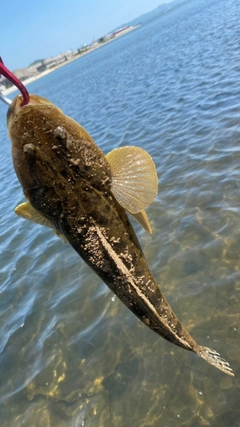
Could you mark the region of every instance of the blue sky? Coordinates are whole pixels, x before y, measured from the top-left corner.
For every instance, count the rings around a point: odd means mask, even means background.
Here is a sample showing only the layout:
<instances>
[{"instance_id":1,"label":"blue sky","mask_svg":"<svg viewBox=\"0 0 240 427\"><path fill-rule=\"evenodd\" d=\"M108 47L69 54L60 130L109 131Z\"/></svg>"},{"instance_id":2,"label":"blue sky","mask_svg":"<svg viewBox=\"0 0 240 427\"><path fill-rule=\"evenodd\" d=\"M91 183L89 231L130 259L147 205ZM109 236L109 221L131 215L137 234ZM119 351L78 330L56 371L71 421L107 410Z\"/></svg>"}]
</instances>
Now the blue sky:
<instances>
[{"instance_id":1,"label":"blue sky","mask_svg":"<svg viewBox=\"0 0 240 427\"><path fill-rule=\"evenodd\" d=\"M0 55L8 68L13 69L26 67L35 60L57 55L62 52L72 49L76 50L84 44L92 42L93 38L98 38L106 34L116 27L154 9L161 4L165 3L169 3L173 0L13 0L2 0L1 5L0 48Z\"/></svg>"}]
</instances>

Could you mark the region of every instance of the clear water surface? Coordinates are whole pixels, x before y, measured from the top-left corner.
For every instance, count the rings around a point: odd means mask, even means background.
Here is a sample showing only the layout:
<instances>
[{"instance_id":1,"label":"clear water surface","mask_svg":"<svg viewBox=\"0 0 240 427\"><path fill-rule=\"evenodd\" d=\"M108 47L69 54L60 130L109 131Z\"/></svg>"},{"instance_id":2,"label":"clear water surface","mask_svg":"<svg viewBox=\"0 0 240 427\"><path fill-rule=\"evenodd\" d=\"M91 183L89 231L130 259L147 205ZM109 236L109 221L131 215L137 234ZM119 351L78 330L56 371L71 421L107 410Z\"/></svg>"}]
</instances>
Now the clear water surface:
<instances>
[{"instance_id":1,"label":"clear water surface","mask_svg":"<svg viewBox=\"0 0 240 427\"><path fill-rule=\"evenodd\" d=\"M240 0L190 0L186 4L152 20L132 32L29 85L29 91L47 97L85 127L105 153L118 146L137 145L147 150L155 161L159 177L159 195L148 211L153 232L150 236L134 223L135 229L152 270L170 304L182 322L198 342L218 350L230 363L235 373L235 378L228 377L196 356L165 341L150 331L119 301L69 246L56 237L50 230L25 222L14 214L14 207L25 199L12 167L10 142L5 125L6 105L0 105L0 192L1 196L0 241L1 254L0 271L0 412L1 426L58 427L74 426L97 427L183 427L187 426L240 427L240 394L240 317L239 310L240 286Z\"/></svg>"}]
</instances>

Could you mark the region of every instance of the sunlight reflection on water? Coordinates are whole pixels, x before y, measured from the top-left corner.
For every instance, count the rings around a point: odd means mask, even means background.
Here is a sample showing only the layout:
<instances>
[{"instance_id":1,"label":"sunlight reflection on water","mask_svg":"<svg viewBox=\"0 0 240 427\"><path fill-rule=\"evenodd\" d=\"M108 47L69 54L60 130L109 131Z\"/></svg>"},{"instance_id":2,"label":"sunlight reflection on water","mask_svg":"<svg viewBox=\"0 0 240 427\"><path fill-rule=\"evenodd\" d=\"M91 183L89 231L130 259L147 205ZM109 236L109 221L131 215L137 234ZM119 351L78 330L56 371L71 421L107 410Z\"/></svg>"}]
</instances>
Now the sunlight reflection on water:
<instances>
[{"instance_id":1,"label":"sunlight reflection on water","mask_svg":"<svg viewBox=\"0 0 240 427\"><path fill-rule=\"evenodd\" d=\"M153 272L170 304L185 326L199 343L216 349L229 361L236 375L234 379L226 376L192 354L171 345L154 334L134 317L69 247L54 236L50 230L25 223L13 213L14 207L24 200L11 164L10 146L5 127L6 108L0 105L2 150L0 159L2 214L0 218L1 230L1 300L0 307L1 325L0 356L1 360L0 411L1 426L95 426L112 427L189 426L234 427L239 425L239 301L240 227L239 202L240 124L239 54L238 43L239 23L237 9L240 3L234 0L203 2L192 1L170 13L155 19L129 34L31 84L28 90L49 98L85 127L105 153L120 145L138 145L147 150L156 162L159 178L159 195L148 211L153 234L149 236L135 224L142 247Z\"/></svg>"}]
</instances>

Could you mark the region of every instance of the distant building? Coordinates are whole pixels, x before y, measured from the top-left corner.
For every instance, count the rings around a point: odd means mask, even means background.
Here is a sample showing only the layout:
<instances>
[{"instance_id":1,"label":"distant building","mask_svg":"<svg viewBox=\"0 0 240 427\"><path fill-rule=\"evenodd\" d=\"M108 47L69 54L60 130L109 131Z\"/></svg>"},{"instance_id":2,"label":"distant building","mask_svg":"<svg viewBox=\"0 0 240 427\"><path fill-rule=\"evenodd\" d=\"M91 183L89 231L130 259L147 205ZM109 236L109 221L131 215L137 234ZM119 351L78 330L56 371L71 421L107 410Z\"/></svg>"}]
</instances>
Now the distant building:
<instances>
[{"instance_id":1,"label":"distant building","mask_svg":"<svg viewBox=\"0 0 240 427\"><path fill-rule=\"evenodd\" d=\"M75 56L75 52L72 51L72 50L68 50L70 51L67 51L61 55L65 57L65 60L69 60L73 58Z\"/></svg>"},{"instance_id":2,"label":"distant building","mask_svg":"<svg viewBox=\"0 0 240 427\"><path fill-rule=\"evenodd\" d=\"M112 33L109 34L104 37L105 41L107 41L114 38L124 34L124 33L129 31L130 30L134 28L133 26L126 26L124 27L123 27L117 30Z\"/></svg>"},{"instance_id":3,"label":"distant building","mask_svg":"<svg viewBox=\"0 0 240 427\"><path fill-rule=\"evenodd\" d=\"M55 67L59 65L72 59L77 54L71 50L69 50L55 57L48 58L44 60L40 61L29 67L25 68L15 69L13 73L19 80L23 81L29 78L38 76L42 72ZM0 79L0 90L3 91L13 85L9 80L2 76Z\"/></svg>"},{"instance_id":4,"label":"distant building","mask_svg":"<svg viewBox=\"0 0 240 427\"><path fill-rule=\"evenodd\" d=\"M25 80L28 78L35 76L37 74L36 69L33 68L35 67L31 67L27 68L15 69L13 72L15 76L19 79L24 81Z\"/></svg>"},{"instance_id":5,"label":"distant building","mask_svg":"<svg viewBox=\"0 0 240 427\"><path fill-rule=\"evenodd\" d=\"M67 61L74 57L75 53L71 51L68 51L55 57L48 58L44 60L37 64L37 70L38 72L42 72L54 67L55 67L66 61Z\"/></svg>"},{"instance_id":6,"label":"distant building","mask_svg":"<svg viewBox=\"0 0 240 427\"><path fill-rule=\"evenodd\" d=\"M126 27L123 27L116 31L112 33L112 36L115 37L121 35L122 33L127 31L131 28L133 27L128 26L124 26Z\"/></svg>"}]
</instances>

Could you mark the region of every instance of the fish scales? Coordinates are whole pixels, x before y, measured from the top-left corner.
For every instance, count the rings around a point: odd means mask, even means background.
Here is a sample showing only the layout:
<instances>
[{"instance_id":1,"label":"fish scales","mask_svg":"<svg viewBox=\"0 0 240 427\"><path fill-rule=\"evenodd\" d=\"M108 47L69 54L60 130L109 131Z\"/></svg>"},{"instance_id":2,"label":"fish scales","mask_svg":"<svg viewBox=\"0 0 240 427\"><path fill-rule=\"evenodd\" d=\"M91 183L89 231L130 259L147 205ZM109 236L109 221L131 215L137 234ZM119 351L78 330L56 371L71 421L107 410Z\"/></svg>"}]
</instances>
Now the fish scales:
<instances>
[{"instance_id":1,"label":"fish scales","mask_svg":"<svg viewBox=\"0 0 240 427\"><path fill-rule=\"evenodd\" d=\"M194 352L213 365L229 375L233 373L228 363L215 351L198 345L182 325L165 299L148 266L137 238L123 206L129 206L129 212L138 215L137 208L139 206L140 218L146 225L147 219L134 197L123 192L123 198L121 191L122 182L114 158L115 154L105 157L88 133L76 122L63 114L61 110L43 98L30 95L30 103L20 108L21 95L15 99L9 109L8 116L9 135L12 141L12 152L14 168L29 204L29 209L36 210L36 215L41 215L59 235L64 237L84 260L135 315L153 331L174 344ZM121 160L124 165L124 156L131 158L131 151L127 150ZM132 166L130 162L130 167L126 167L127 178ZM23 217L27 218L25 212Z\"/></svg>"},{"instance_id":2,"label":"fish scales","mask_svg":"<svg viewBox=\"0 0 240 427\"><path fill-rule=\"evenodd\" d=\"M24 152L24 161L34 182L25 191L26 196L31 202L34 208L48 216L54 223L57 229L66 236L67 240L88 264L105 282L116 295L145 323L156 332L161 334L163 330L167 339L181 346L192 348L183 337L191 338L182 327L163 297L159 287L154 281L139 247L129 240L129 229L133 235L133 230L126 215L124 226L116 211L116 202L111 194L110 179L110 167L91 138L80 130L76 133L74 122L49 105L45 110L41 105L35 107L34 116L32 106L26 106L24 110L16 116L13 138L20 138L22 144L21 129L25 130L23 148L32 144L33 139L37 142L31 151ZM25 169L20 168L17 173L20 181L24 185L26 176ZM26 117L34 124L34 135L32 128L28 135L25 127ZM118 204L118 211L122 210L120 217L124 217L124 210ZM19 157L13 163L18 165ZM84 162L84 172L80 167ZM42 133L46 134L43 141ZM53 122L53 112L56 116ZM177 332L178 338L174 340Z\"/></svg>"}]
</instances>

